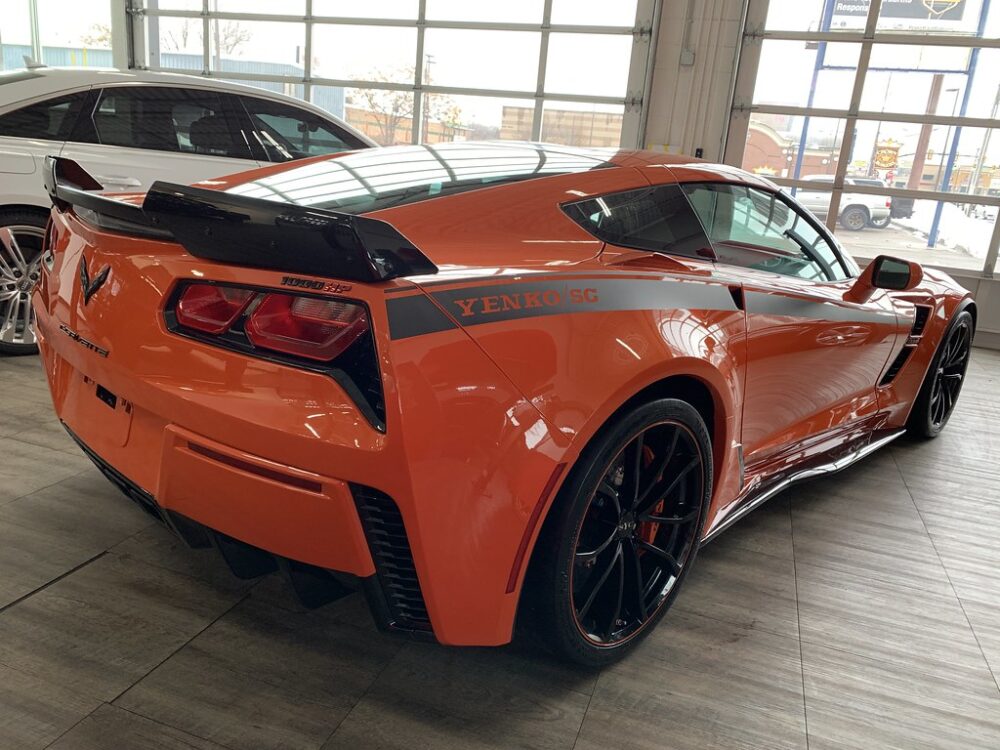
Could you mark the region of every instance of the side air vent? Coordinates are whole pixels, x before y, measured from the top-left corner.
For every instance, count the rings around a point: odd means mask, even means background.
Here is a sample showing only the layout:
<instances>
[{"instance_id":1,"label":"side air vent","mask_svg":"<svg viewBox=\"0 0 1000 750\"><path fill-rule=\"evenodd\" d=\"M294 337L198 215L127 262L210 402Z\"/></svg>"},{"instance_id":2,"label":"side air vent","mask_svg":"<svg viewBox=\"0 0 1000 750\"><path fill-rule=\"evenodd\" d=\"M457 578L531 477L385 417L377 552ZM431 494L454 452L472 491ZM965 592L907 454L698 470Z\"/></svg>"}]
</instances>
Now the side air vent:
<instances>
[{"instance_id":1,"label":"side air vent","mask_svg":"<svg viewBox=\"0 0 1000 750\"><path fill-rule=\"evenodd\" d=\"M918 343L928 321L931 310L930 306L916 305L914 322L907 340L905 344L884 375L879 384L881 388L893 382L912 354Z\"/></svg>"},{"instance_id":2,"label":"side air vent","mask_svg":"<svg viewBox=\"0 0 1000 750\"><path fill-rule=\"evenodd\" d=\"M352 484L351 488L374 562L390 620L389 626L396 629L430 631L430 621L420 587L403 519L395 502L383 492L361 485Z\"/></svg>"},{"instance_id":3,"label":"side air vent","mask_svg":"<svg viewBox=\"0 0 1000 750\"><path fill-rule=\"evenodd\" d=\"M880 386L885 386L892 382L908 360L914 349L914 346L905 346L899 353L892 363L879 383Z\"/></svg>"},{"instance_id":4,"label":"side air vent","mask_svg":"<svg viewBox=\"0 0 1000 750\"><path fill-rule=\"evenodd\" d=\"M917 305L915 308L915 319L910 336L918 336L922 335L929 317L931 309L929 306Z\"/></svg>"}]
</instances>

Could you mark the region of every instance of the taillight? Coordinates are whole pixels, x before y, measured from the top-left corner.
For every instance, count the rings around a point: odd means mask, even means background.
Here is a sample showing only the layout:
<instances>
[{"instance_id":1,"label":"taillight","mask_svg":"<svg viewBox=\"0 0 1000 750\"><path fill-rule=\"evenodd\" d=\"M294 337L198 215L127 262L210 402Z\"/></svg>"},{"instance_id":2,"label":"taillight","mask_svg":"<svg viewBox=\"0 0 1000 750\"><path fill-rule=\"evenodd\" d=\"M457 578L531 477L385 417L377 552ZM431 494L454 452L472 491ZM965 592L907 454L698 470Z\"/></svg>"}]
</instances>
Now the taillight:
<instances>
[{"instance_id":1,"label":"taillight","mask_svg":"<svg viewBox=\"0 0 1000 750\"><path fill-rule=\"evenodd\" d=\"M245 326L247 336L255 346L320 361L330 361L342 353L361 336L368 331L368 318L362 306L343 301L269 293L250 315Z\"/></svg>"},{"instance_id":2,"label":"taillight","mask_svg":"<svg viewBox=\"0 0 1000 750\"><path fill-rule=\"evenodd\" d=\"M254 291L229 286L202 284L192 284L184 290L176 304L176 316L180 324L204 333L220 334L228 330L249 304L255 295Z\"/></svg>"},{"instance_id":3,"label":"taillight","mask_svg":"<svg viewBox=\"0 0 1000 750\"><path fill-rule=\"evenodd\" d=\"M164 311L164 322L170 332L244 355L328 375L340 384L372 426L385 432L385 404L378 359L368 308L362 303L305 293L299 294L191 280L173 291Z\"/></svg>"}]
</instances>

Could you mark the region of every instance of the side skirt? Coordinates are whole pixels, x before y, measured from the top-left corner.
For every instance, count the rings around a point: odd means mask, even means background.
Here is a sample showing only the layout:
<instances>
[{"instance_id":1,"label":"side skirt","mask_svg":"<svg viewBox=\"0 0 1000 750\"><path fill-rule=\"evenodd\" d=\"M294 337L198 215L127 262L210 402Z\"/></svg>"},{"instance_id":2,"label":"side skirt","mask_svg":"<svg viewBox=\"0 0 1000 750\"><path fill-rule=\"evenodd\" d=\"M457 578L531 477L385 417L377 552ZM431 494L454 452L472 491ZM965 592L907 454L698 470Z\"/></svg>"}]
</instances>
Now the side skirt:
<instances>
[{"instance_id":1,"label":"side skirt","mask_svg":"<svg viewBox=\"0 0 1000 750\"><path fill-rule=\"evenodd\" d=\"M814 464L779 475L755 488L734 503L734 509L712 528L701 541L702 546L716 538L720 533L793 484L810 478L839 472L873 453L904 434L906 429L899 429L876 432L867 444L847 454L823 463Z\"/></svg>"}]
</instances>

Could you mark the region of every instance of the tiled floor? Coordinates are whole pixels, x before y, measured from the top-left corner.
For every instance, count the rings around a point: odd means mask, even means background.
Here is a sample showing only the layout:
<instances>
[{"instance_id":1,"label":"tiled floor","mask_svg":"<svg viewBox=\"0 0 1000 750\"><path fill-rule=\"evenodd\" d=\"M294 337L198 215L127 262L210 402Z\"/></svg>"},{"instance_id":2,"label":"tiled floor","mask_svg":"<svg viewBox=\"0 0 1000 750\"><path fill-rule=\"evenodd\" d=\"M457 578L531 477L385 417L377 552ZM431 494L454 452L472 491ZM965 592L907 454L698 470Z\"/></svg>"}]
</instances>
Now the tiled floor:
<instances>
[{"instance_id":1,"label":"tiled floor","mask_svg":"<svg viewBox=\"0 0 1000 750\"><path fill-rule=\"evenodd\" d=\"M901 748L1000 749L1000 355L977 349L962 402L945 435L930 444L899 443L842 474L795 488L771 502L704 550L673 612L630 659L600 674L569 668L527 648L453 650L379 635L356 596L315 612L302 612L275 577L248 584L232 578L212 553L187 550L117 493L65 437L53 417L35 358L0 358L0 750L42 748L553 748Z\"/></svg>"}]
</instances>

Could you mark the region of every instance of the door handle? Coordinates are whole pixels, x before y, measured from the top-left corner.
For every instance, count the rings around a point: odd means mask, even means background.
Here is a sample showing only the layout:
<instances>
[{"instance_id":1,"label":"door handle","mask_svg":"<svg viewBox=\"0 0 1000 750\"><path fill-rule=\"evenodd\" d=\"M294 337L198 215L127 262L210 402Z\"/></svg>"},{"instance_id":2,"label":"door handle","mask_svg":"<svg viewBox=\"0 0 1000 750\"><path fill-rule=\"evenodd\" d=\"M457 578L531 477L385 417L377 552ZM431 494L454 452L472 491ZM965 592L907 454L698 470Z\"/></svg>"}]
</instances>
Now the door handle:
<instances>
[{"instance_id":1,"label":"door handle","mask_svg":"<svg viewBox=\"0 0 1000 750\"><path fill-rule=\"evenodd\" d=\"M118 187L141 187L142 183L138 178L126 176L114 175L96 175L95 178L104 185L112 185Z\"/></svg>"}]
</instances>

